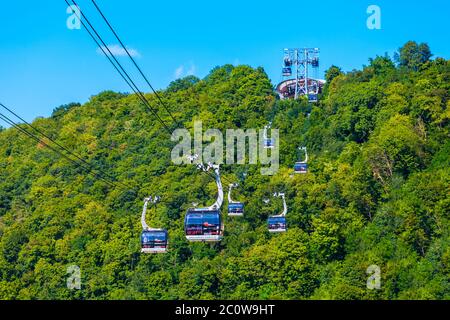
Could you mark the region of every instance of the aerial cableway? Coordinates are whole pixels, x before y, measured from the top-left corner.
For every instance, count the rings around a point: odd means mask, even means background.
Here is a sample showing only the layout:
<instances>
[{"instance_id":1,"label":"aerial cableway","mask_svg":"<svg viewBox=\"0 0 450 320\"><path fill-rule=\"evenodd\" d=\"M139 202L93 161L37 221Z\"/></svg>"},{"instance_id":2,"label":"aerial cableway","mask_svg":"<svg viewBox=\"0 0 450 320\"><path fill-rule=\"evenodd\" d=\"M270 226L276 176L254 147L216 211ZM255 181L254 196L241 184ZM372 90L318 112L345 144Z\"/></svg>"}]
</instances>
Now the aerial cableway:
<instances>
[{"instance_id":1,"label":"aerial cableway","mask_svg":"<svg viewBox=\"0 0 450 320\"><path fill-rule=\"evenodd\" d=\"M189 241L221 241L223 234L223 224L220 209L223 199L223 191L220 181L219 168L215 166L211 167L209 163L202 172L211 176L209 169L214 169L215 176L216 181L220 186L219 190L220 202L208 208L192 208L188 211L185 221L187 237ZM142 103L155 117L164 128L168 134L172 134L169 127L157 112L158 111L148 100L137 85L131 74L127 71L114 54L85 14L78 6L75 0L63 0L70 6L69 1L80 10L72 10L74 15L79 19L84 28L120 76L137 96ZM95 1L91 1L103 19L142 77L156 96L157 102L166 110L174 124L178 127L183 126L176 120L171 111L158 93L153 87L146 76L114 29L111 24ZM195 226L201 223L201 230ZM143 232L143 235L149 235L149 233Z\"/></svg>"},{"instance_id":2,"label":"aerial cableway","mask_svg":"<svg viewBox=\"0 0 450 320\"><path fill-rule=\"evenodd\" d=\"M208 173L212 169L214 173L213 176L217 185L218 193L215 203L208 207L198 208L189 208L186 213L184 226L186 239L193 242L217 242L222 240L224 229L222 217L220 212L224 197L222 185L220 177L220 170L219 165L198 163L197 168L202 171ZM191 163L198 158L198 154L190 157Z\"/></svg>"},{"instance_id":3,"label":"aerial cableway","mask_svg":"<svg viewBox=\"0 0 450 320\"><path fill-rule=\"evenodd\" d=\"M286 232L287 230L287 222L286 218L287 210L287 205L285 199L285 194L283 193L276 193L275 192L274 197L281 197L283 202L283 210L281 214L269 216L267 221L268 227L268 231L272 233Z\"/></svg>"}]
</instances>

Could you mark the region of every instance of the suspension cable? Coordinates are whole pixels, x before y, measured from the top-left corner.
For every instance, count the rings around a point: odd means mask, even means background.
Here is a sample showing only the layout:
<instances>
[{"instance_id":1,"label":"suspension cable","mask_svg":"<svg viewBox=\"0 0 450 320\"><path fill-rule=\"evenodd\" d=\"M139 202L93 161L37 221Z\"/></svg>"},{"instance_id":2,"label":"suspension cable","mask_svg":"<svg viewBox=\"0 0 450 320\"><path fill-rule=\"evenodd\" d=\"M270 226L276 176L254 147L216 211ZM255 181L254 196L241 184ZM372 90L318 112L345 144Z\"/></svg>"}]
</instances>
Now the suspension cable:
<instances>
[{"instance_id":1,"label":"suspension cable","mask_svg":"<svg viewBox=\"0 0 450 320\"><path fill-rule=\"evenodd\" d=\"M159 116L156 110L152 108L150 104L126 71L99 34L90 22L89 20L74 0L72 0L73 4L77 7L81 15L81 17L74 9L73 12L78 18L85 29L110 62L124 79L133 91L143 103L153 114L157 119L163 126L167 132L171 135L171 131L165 123ZM83 19L87 22L89 26L96 36L97 36L98 40L95 37L84 22ZM64 0L69 7L72 7L67 0ZM99 39L103 46L98 42ZM109 55L105 52L108 51ZM110 59L112 58L114 62ZM122 71L120 73L119 69Z\"/></svg>"},{"instance_id":2,"label":"suspension cable","mask_svg":"<svg viewBox=\"0 0 450 320\"><path fill-rule=\"evenodd\" d=\"M126 53L133 63L136 68L144 79L152 91L156 96L160 103L169 114L174 122L179 128L181 126L180 125L171 112L158 93L151 84L133 57L130 53L128 49L124 44L111 24L95 1L96 0L91 0L93 4L116 38Z\"/></svg>"},{"instance_id":3,"label":"suspension cable","mask_svg":"<svg viewBox=\"0 0 450 320\"><path fill-rule=\"evenodd\" d=\"M57 154L61 156L78 167L80 167L85 170L94 177L100 179L104 182L113 187L117 187L125 189L123 186L119 186L113 181L104 177L100 174L95 172L92 168L87 167L83 164L71 158L67 155L58 150L47 143L37 136L21 126L2 113L0 113L0 119L6 123L10 125L23 134L31 138ZM130 190L127 186L126 191ZM132 192L136 190L131 189Z\"/></svg>"},{"instance_id":4,"label":"suspension cable","mask_svg":"<svg viewBox=\"0 0 450 320\"><path fill-rule=\"evenodd\" d=\"M46 138L63 150L69 154L73 156L80 161L91 168L93 168L104 176L106 176L112 181L120 184L124 187L131 189L133 189L133 187L116 180L117 179L111 177L111 175L100 169L95 168L89 163L85 160L79 155L71 151L66 147L62 145L43 132L44 131L40 130L25 120L17 114L12 110L4 105L5 104L0 103L0 106L11 113L12 114L19 119L29 127L42 136Z\"/></svg>"}]
</instances>

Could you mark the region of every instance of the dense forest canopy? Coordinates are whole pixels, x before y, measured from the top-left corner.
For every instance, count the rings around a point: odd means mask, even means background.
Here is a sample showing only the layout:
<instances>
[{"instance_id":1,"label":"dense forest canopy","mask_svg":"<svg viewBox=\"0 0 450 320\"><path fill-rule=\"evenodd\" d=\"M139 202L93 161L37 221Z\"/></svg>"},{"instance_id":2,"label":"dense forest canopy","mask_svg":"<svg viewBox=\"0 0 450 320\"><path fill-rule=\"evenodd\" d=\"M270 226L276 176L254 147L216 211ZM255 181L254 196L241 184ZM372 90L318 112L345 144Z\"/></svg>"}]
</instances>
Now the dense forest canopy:
<instances>
[{"instance_id":1,"label":"dense forest canopy","mask_svg":"<svg viewBox=\"0 0 450 320\"><path fill-rule=\"evenodd\" d=\"M427 45L408 41L393 61L389 56L376 56L362 69L346 73L334 65L326 73L327 83L317 105L311 105L305 100L279 101L273 91L273 86L262 68L227 65L215 68L204 80L192 76L174 81L161 95L176 118L190 129L194 120L202 120L205 129L263 128L270 119L273 128L280 129L280 170L274 176L263 176L256 165L221 166L224 178L240 183L234 197L247 204L244 218L225 217L225 238L218 244L187 243L183 231L184 214L193 203L210 204L216 193L214 181L191 166L171 164L170 151L174 144L162 126L140 103L135 95L111 92L102 92L83 105L74 103L56 108L51 118L37 118L32 124L94 166L136 190L132 191L109 185L12 128L0 131L0 299L450 299L450 248L449 223L450 201L450 61L442 58L431 59L431 52ZM170 252L163 255L141 255L140 250L140 215L144 196L159 194L163 201L150 213L149 224L169 229ZM278 191L286 192L289 229L285 234L272 235L267 232L266 217L281 210L281 200L275 198L267 205L261 200ZM308 175L293 175L293 164L298 158L298 146L306 146L310 155ZM71 290L66 287L67 268L72 265L80 266L82 290ZM372 265L380 266L381 289L367 289L367 268ZM170 115L159 107L160 118L170 124ZM157 106L155 95L147 94L148 100Z\"/></svg>"}]
</instances>

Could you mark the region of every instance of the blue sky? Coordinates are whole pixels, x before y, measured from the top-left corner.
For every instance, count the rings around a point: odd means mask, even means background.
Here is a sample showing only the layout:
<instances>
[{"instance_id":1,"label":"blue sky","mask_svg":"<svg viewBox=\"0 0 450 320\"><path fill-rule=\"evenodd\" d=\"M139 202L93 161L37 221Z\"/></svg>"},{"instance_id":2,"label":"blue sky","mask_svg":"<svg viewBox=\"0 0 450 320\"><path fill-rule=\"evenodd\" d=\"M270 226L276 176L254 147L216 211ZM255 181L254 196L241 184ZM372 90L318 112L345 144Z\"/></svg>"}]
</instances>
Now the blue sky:
<instances>
[{"instance_id":1,"label":"blue sky","mask_svg":"<svg viewBox=\"0 0 450 320\"><path fill-rule=\"evenodd\" d=\"M321 73L333 63L347 71L360 67L377 54L392 53L408 40L428 43L436 56L450 58L450 1L442 0L414 1L399 0L293 1L188 1L130 0L124 1L96 0L128 47L135 50L138 62L156 88L164 88L178 76L190 74L203 77L215 66L230 63L264 67L274 84L279 80L283 47L321 47ZM67 15L65 0L25 1L3 1L0 12L0 102L13 108L28 120L41 116L49 116L55 107L70 102L85 102L93 95L103 90L130 91L106 59L100 54L85 30L69 30L66 26ZM113 45L117 43L93 7L90 0L77 0L80 6L101 33L108 44ZM373 3L381 8L382 30L370 30L366 27L367 7ZM148 91L143 82L138 81L142 90ZM121 58L125 65L131 67L126 58Z\"/></svg>"}]
</instances>

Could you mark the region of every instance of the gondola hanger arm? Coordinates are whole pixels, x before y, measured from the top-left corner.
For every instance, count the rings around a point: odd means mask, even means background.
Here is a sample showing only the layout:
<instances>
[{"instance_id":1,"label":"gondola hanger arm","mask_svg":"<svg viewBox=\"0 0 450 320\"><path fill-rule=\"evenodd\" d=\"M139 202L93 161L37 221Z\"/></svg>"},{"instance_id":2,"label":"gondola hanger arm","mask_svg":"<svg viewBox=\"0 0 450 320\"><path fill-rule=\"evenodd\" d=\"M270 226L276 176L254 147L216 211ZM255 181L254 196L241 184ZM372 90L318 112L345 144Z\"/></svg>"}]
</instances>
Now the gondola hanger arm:
<instances>
[{"instance_id":1,"label":"gondola hanger arm","mask_svg":"<svg viewBox=\"0 0 450 320\"><path fill-rule=\"evenodd\" d=\"M146 222L146 215L149 202L150 203L155 204L159 202L160 201L160 197L158 196L153 196L155 197L150 196L144 199L144 204L143 211L141 217L141 223L143 230L154 231L159 229L157 229L149 227L147 223Z\"/></svg>"}]
</instances>

